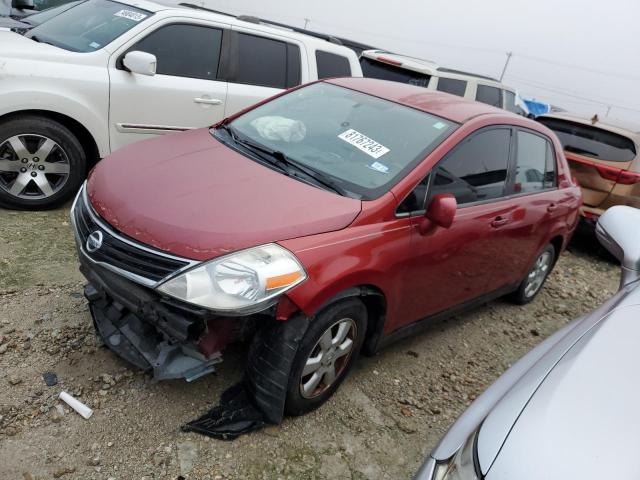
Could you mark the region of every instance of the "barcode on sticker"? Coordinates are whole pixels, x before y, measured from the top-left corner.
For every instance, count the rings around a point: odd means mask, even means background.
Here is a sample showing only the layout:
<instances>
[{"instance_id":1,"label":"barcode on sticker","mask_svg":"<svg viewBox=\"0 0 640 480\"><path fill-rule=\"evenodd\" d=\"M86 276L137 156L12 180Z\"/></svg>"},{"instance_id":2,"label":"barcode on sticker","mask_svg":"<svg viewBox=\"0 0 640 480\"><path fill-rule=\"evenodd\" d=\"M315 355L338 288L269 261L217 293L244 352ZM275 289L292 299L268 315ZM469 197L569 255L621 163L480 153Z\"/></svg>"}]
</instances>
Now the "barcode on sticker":
<instances>
[{"instance_id":1,"label":"barcode on sticker","mask_svg":"<svg viewBox=\"0 0 640 480\"><path fill-rule=\"evenodd\" d=\"M350 129L337 136L339 138L352 145L373 158L377 159L390 151L390 149L373 140L365 135L353 129Z\"/></svg>"},{"instance_id":2,"label":"barcode on sticker","mask_svg":"<svg viewBox=\"0 0 640 480\"><path fill-rule=\"evenodd\" d=\"M114 13L114 16L118 16L124 18L137 22L139 22L147 17L147 15L137 12L129 10L124 9Z\"/></svg>"}]
</instances>

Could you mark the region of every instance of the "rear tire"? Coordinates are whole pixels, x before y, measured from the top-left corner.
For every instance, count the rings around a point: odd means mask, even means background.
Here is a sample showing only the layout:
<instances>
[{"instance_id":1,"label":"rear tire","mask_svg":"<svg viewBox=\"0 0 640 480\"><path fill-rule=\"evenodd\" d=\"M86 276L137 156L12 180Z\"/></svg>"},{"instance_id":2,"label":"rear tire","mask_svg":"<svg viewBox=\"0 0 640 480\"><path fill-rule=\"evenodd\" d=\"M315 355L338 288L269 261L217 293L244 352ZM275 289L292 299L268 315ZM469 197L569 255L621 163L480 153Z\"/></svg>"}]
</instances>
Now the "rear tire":
<instances>
[{"instance_id":1,"label":"rear tire","mask_svg":"<svg viewBox=\"0 0 640 480\"><path fill-rule=\"evenodd\" d=\"M72 197L78 190L86 174L86 155L76 136L67 128L61 124L48 118L32 115L23 115L0 122L0 205L14 209L37 210L54 208Z\"/></svg>"},{"instance_id":2,"label":"rear tire","mask_svg":"<svg viewBox=\"0 0 640 480\"><path fill-rule=\"evenodd\" d=\"M516 304L523 305L529 303L537 296L553 268L555 264L556 256L556 252L555 248L552 244L548 244L538 255L533 265L524 278L518 288L509 298Z\"/></svg>"},{"instance_id":3,"label":"rear tire","mask_svg":"<svg viewBox=\"0 0 640 480\"><path fill-rule=\"evenodd\" d=\"M285 407L285 411L288 415L297 416L316 409L329 399L347 376L361 350L367 327L367 309L361 301L355 297L330 305L311 320L308 328L300 343L290 372Z\"/></svg>"}]
</instances>

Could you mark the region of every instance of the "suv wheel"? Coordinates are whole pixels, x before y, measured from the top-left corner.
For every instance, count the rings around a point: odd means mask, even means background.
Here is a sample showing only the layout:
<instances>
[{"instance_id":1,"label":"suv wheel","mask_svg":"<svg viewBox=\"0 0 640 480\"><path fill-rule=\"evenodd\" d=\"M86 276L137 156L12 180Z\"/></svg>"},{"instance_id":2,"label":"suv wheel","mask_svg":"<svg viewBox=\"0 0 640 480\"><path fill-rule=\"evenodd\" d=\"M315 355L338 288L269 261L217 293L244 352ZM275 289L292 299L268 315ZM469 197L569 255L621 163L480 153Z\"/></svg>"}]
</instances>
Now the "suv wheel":
<instances>
[{"instance_id":1,"label":"suv wheel","mask_svg":"<svg viewBox=\"0 0 640 480\"><path fill-rule=\"evenodd\" d=\"M290 373L285 410L290 415L300 415L315 409L324 403L337 389L348 373L359 353L363 343L367 325L367 313L364 305L359 299L348 299L328 307L310 321L310 325L300 343Z\"/></svg>"},{"instance_id":2,"label":"suv wheel","mask_svg":"<svg viewBox=\"0 0 640 480\"><path fill-rule=\"evenodd\" d=\"M66 127L50 119L34 116L20 116L0 123L0 204L7 207L26 209L43 209L55 207L75 194L85 176L86 162L85 154L78 140Z\"/></svg>"},{"instance_id":3,"label":"suv wheel","mask_svg":"<svg viewBox=\"0 0 640 480\"><path fill-rule=\"evenodd\" d=\"M512 299L515 303L523 305L530 302L536 297L553 268L556 254L554 245L549 244L542 251L536 259L533 265L520 285L517 291L512 295Z\"/></svg>"}]
</instances>

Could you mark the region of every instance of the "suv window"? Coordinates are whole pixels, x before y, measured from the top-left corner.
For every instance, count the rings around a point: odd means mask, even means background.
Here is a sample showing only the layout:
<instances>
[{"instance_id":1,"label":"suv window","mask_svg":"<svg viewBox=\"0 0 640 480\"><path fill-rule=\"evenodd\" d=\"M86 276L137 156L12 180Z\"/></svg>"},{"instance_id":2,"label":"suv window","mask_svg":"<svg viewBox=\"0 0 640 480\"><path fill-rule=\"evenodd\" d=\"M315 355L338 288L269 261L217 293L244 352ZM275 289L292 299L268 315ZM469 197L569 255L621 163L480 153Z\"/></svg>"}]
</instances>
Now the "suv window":
<instances>
[{"instance_id":1,"label":"suv window","mask_svg":"<svg viewBox=\"0 0 640 480\"><path fill-rule=\"evenodd\" d=\"M519 130L517 133L517 146L516 163L515 182L514 189L515 193L524 193L537 191L552 187L555 182L555 162L552 161L552 151L549 141L538 135Z\"/></svg>"},{"instance_id":2,"label":"suv window","mask_svg":"<svg viewBox=\"0 0 640 480\"><path fill-rule=\"evenodd\" d=\"M238 33L235 40L236 44L234 54L236 61L235 65L231 68L230 82L285 89L300 84L300 51L298 46L267 38L243 33Z\"/></svg>"},{"instance_id":3,"label":"suv window","mask_svg":"<svg viewBox=\"0 0 640 480\"><path fill-rule=\"evenodd\" d=\"M160 28L153 32L129 49L129 51L143 51L155 55L157 60L157 74L212 80L217 79L218 66L220 57L222 30L203 26L180 24L172 24Z\"/></svg>"},{"instance_id":4,"label":"suv window","mask_svg":"<svg viewBox=\"0 0 640 480\"><path fill-rule=\"evenodd\" d=\"M462 80L457 79L447 78L440 77L438 81L437 90L440 91L464 97L467 85L467 82Z\"/></svg>"},{"instance_id":5,"label":"suv window","mask_svg":"<svg viewBox=\"0 0 640 480\"><path fill-rule=\"evenodd\" d=\"M461 142L434 170L435 174L430 194L449 193L454 195L459 205L499 198L505 194L510 148L511 130L507 128L500 128L482 131L469 137Z\"/></svg>"},{"instance_id":6,"label":"suv window","mask_svg":"<svg viewBox=\"0 0 640 480\"><path fill-rule=\"evenodd\" d=\"M480 84L478 84L477 87L476 97L476 101L500 108L502 107L502 103L501 98L502 91L498 88Z\"/></svg>"},{"instance_id":7,"label":"suv window","mask_svg":"<svg viewBox=\"0 0 640 480\"><path fill-rule=\"evenodd\" d=\"M628 162L634 159L636 155L636 148L634 142L626 137L597 127L580 124L560 119L548 118L540 118L539 121L555 132L567 153L571 152L601 160L612 161Z\"/></svg>"},{"instance_id":8,"label":"suv window","mask_svg":"<svg viewBox=\"0 0 640 480\"><path fill-rule=\"evenodd\" d=\"M378 61L370 59L365 57L361 57L360 61L364 77L374 78L410 84L416 86L427 87L431 78L431 76Z\"/></svg>"},{"instance_id":9,"label":"suv window","mask_svg":"<svg viewBox=\"0 0 640 480\"><path fill-rule=\"evenodd\" d=\"M318 50L316 53L316 58L318 75L318 79L333 77L338 77L351 76L351 72L349 60L345 57L331 53Z\"/></svg>"}]
</instances>

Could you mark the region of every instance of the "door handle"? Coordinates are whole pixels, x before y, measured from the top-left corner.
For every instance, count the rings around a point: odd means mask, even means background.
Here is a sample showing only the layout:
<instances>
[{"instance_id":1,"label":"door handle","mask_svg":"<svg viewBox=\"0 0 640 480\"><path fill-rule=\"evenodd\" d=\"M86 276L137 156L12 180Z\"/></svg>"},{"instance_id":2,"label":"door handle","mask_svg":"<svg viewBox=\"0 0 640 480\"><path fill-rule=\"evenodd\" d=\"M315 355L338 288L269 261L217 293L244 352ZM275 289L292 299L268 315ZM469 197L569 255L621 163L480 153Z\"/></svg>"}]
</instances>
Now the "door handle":
<instances>
[{"instance_id":1,"label":"door handle","mask_svg":"<svg viewBox=\"0 0 640 480\"><path fill-rule=\"evenodd\" d=\"M495 228L505 225L510 222L509 218L501 217L503 216L498 216L491 222L491 226Z\"/></svg>"},{"instance_id":2,"label":"door handle","mask_svg":"<svg viewBox=\"0 0 640 480\"><path fill-rule=\"evenodd\" d=\"M552 203L547 207L547 211L550 212L552 212L558 209L560 207L557 204L553 203Z\"/></svg>"},{"instance_id":3,"label":"door handle","mask_svg":"<svg viewBox=\"0 0 640 480\"><path fill-rule=\"evenodd\" d=\"M210 105L218 105L222 104L222 100L209 98L197 97L193 99L195 103Z\"/></svg>"}]
</instances>

